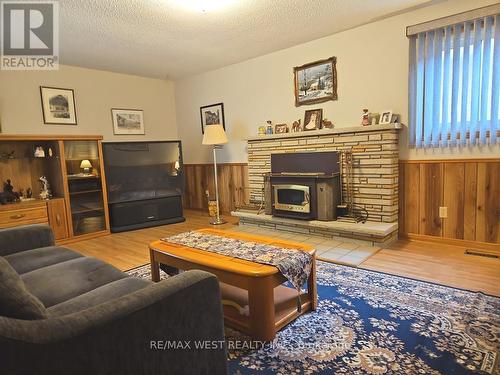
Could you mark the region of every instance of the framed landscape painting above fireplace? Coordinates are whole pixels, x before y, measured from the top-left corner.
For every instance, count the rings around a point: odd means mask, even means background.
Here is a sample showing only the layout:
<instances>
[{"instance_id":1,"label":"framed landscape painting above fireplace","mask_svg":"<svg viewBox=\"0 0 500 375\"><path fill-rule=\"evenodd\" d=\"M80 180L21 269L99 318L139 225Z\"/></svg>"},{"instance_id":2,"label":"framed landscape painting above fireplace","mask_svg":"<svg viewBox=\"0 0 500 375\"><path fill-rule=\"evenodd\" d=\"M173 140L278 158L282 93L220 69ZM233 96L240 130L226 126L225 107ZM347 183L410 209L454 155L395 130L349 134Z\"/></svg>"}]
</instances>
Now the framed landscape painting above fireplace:
<instances>
[{"instance_id":1,"label":"framed landscape painting above fireplace","mask_svg":"<svg viewBox=\"0 0 500 375\"><path fill-rule=\"evenodd\" d=\"M310 63L294 68L295 96L295 105L299 106L303 105L323 102L331 100L337 100L337 85L336 56L330 58Z\"/></svg>"}]
</instances>

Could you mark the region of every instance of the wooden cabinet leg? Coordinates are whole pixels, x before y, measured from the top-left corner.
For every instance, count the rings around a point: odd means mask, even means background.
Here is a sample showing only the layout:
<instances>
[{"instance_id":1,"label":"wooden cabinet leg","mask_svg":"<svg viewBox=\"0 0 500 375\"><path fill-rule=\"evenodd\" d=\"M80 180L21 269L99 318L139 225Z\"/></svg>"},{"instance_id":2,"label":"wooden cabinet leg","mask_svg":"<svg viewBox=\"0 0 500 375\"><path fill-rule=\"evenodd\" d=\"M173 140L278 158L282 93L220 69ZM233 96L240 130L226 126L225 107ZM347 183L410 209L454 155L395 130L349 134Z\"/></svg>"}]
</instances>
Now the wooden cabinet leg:
<instances>
[{"instance_id":1,"label":"wooden cabinet leg","mask_svg":"<svg viewBox=\"0 0 500 375\"><path fill-rule=\"evenodd\" d=\"M151 273L151 277L153 282L159 282L160 280L160 273L159 262L158 262L155 260L154 251L150 249L150 257Z\"/></svg>"},{"instance_id":2,"label":"wooden cabinet leg","mask_svg":"<svg viewBox=\"0 0 500 375\"><path fill-rule=\"evenodd\" d=\"M251 336L255 339L265 341L270 341L274 339L276 333L275 324L274 290L271 277L260 277L252 279L248 292L251 326L250 328L252 333Z\"/></svg>"}]
</instances>

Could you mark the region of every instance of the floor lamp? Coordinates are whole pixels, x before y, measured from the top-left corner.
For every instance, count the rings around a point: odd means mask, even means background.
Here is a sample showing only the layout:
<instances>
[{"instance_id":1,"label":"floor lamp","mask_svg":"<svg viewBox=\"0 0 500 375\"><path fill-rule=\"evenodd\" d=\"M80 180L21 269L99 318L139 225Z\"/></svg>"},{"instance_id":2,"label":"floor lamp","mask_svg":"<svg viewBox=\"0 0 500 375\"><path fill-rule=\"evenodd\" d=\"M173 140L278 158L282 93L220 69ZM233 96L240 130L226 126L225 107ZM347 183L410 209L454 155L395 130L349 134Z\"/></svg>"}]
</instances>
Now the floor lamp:
<instances>
[{"instance_id":1,"label":"floor lamp","mask_svg":"<svg viewBox=\"0 0 500 375\"><path fill-rule=\"evenodd\" d=\"M217 166L216 151L220 145L227 143L228 141L226 134L222 125L218 124L205 126L203 139L202 144L205 145L213 145L214 171L215 184L216 204L216 216L211 223L213 225L218 225L228 223L220 217L219 198L218 190L217 171Z\"/></svg>"}]
</instances>

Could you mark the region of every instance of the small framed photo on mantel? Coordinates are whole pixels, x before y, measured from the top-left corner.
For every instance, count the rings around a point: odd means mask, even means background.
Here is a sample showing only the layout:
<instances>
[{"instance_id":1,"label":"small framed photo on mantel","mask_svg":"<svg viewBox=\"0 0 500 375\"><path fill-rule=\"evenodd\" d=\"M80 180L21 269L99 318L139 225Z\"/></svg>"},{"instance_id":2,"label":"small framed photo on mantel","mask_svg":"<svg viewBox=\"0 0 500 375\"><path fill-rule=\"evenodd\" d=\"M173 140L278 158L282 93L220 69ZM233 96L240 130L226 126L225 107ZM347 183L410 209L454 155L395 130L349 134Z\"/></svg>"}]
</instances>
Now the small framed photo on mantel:
<instances>
[{"instance_id":1,"label":"small framed photo on mantel","mask_svg":"<svg viewBox=\"0 0 500 375\"><path fill-rule=\"evenodd\" d=\"M120 109L115 108L111 109L112 114L113 126L113 131L115 135L145 135L145 130L143 114L143 110L133 109Z\"/></svg>"},{"instance_id":2,"label":"small framed photo on mantel","mask_svg":"<svg viewBox=\"0 0 500 375\"><path fill-rule=\"evenodd\" d=\"M307 110L305 111L304 120L304 131L318 130L321 129L322 123L322 118L323 110L321 109L314 109L312 110Z\"/></svg>"},{"instance_id":3,"label":"small framed photo on mantel","mask_svg":"<svg viewBox=\"0 0 500 375\"><path fill-rule=\"evenodd\" d=\"M391 110L386 110L381 113L380 118L379 124L383 125L386 124L390 124L392 121L393 115L393 111Z\"/></svg>"},{"instance_id":4,"label":"small framed photo on mantel","mask_svg":"<svg viewBox=\"0 0 500 375\"><path fill-rule=\"evenodd\" d=\"M219 124L223 126L224 130L226 130L225 128L224 107L223 103L218 103L214 104L200 107L200 111L202 132L204 135L205 126Z\"/></svg>"},{"instance_id":5,"label":"small framed photo on mantel","mask_svg":"<svg viewBox=\"0 0 500 375\"><path fill-rule=\"evenodd\" d=\"M40 86L40 91L42 108L43 120L45 124L76 125L77 125L76 109L75 104L74 91L70 89Z\"/></svg>"}]
</instances>

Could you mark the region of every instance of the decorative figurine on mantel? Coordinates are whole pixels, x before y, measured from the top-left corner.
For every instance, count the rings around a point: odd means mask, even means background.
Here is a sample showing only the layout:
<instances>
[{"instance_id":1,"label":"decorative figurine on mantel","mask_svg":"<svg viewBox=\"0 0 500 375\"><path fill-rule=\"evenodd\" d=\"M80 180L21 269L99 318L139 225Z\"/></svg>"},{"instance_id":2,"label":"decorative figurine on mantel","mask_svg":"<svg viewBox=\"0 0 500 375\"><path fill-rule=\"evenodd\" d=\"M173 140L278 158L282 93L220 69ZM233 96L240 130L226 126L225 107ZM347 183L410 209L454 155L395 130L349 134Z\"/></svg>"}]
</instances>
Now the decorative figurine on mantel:
<instances>
[{"instance_id":1,"label":"decorative figurine on mantel","mask_svg":"<svg viewBox=\"0 0 500 375\"><path fill-rule=\"evenodd\" d=\"M291 132L300 132L302 130L301 127L301 119L297 119L299 120L293 122L291 130Z\"/></svg>"},{"instance_id":2,"label":"decorative figurine on mantel","mask_svg":"<svg viewBox=\"0 0 500 375\"><path fill-rule=\"evenodd\" d=\"M19 193L15 192L10 179L6 179L8 181L4 182L3 191L0 195L0 203L3 204L18 202L20 199Z\"/></svg>"},{"instance_id":3,"label":"decorative figurine on mantel","mask_svg":"<svg viewBox=\"0 0 500 375\"><path fill-rule=\"evenodd\" d=\"M322 122L322 128L327 129L333 129L334 127L334 125L331 120L330 122L328 119L323 119Z\"/></svg>"},{"instance_id":4,"label":"decorative figurine on mantel","mask_svg":"<svg viewBox=\"0 0 500 375\"><path fill-rule=\"evenodd\" d=\"M361 125L366 126L371 125L369 110L367 109L363 109L362 120Z\"/></svg>"},{"instance_id":5,"label":"decorative figurine on mantel","mask_svg":"<svg viewBox=\"0 0 500 375\"><path fill-rule=\"evenodd\" d=\"M45 176L41 176L39 179L39 180L41 184L41 189L39 197L44 200L49 200L52 196L50 188L50 185L47 178Z\"/></svg>"},{"instance_id":6,"label":"decorative figurine on mantel","mask_svg":"<svg viewBox=\"0 0 500 375\"><path fill-rule=\"evenodd\" d=\"M264 126L260 126L258 129L258 135L260 136L264 136L266 133L266 127Z\"/></svg>"},{"instance_id":7,"label":"decorative figurine on mantel","mask_svg":"<svg viewBox=\"0 0 500 375\"><path fill-rule=\"evenodd\" d=\"M273 129L272 122L273 121L269 120L267 122L268 125L267 126L266 134L273 134Z\"/></svg>"}]
</instances>

